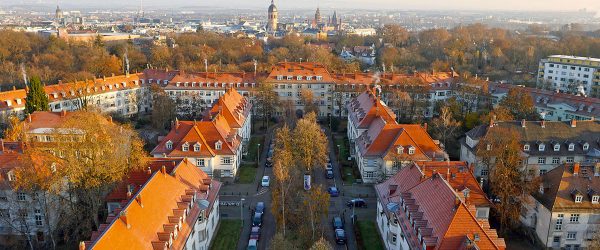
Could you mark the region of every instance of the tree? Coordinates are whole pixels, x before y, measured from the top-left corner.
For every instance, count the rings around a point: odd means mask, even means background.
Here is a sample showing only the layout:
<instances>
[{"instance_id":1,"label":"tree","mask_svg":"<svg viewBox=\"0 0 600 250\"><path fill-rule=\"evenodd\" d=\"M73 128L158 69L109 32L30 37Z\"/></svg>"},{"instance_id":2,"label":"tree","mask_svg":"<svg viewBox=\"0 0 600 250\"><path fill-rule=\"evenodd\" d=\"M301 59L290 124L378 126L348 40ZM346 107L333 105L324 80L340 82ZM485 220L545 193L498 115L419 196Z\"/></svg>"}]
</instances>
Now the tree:
<instances>
[{"instance_id":1,"label":"tree","mask_svg":"<svg viewBox=\"0 0 600 250\"><path fill-rule=\"evenodd\" d=\"M307 212L307 217L308 223L305 223L302 225L301 232L305 239L309 242L315 242L317 233L322 235L324 228L324 223L326 220L328 213L329 203L330 199L330 195L324 190L322 186L316 186L304 194L303 204L303 208L302 210Z\"/></svg>"},{"instance_id":2,"label":"tree","mask_svg":"<svg viewBox=\"0 0 600 250\"><path fill-rule=\"evenodd\" d=\"M519 141L520 136L517 132L506 128L492 127L488 132L486 136L480 141L476 150L477 157L481 159L481 162L487 166L490 174L488 182L492 193L499 198L499 202L494 203L493 207L499 216L502 232L512 228L519 219L520 214L524 204L528 203L528 196L536 189L536 185L529 171L522 166L522 162L525 160L521 153L521 145Z\"/></svg>"},{"instance_id":3,"label":"tree","mask_svg":"<svg viewBox=\"0 0 600 250\"><path fill-rule=\"evenodd\" d=\"M397 24L385 24L383 28L380 30L381 36L383 39L384 43L389 43L395 46L400 46L404 44L408 39L409 35L408 31L401 26Z\"/></svg>"},{"instance_id":4,"label":"tree","mask_svg":"<svg viewBox=\"0 0 600 250\"><path fill-rule=\"evenodd\" d=\"M317 101L314 96L314 93L310 90L306 89L302 89L301 92L301 99L304 105L304 113L307 114L312 112L316 114L319 112Z\"/></svg>"},{"instance_id":5,"label":"tree","mask_svg":"<svg viewBox=\"0 0 600 250\"><path fill-rule=\"evenodd\" d=\"M387 96L388 101L387 103L390 108L396 113L398 122L408 120L414 115L409 113L412 100L411 96L408 93L401 90L392 90Z\"/></svg>"},{"instance_id":6,"label":"tree","mask_svg":"<svg viewBox=\"0 0 600 250\"><path fill-rule=\"evenodd\" d=\"M529 93L524 91L521 91L517 88L511 88L507 94L498 105L505 108L511 113L514 118L518 120L522 119L531 120L539 120L539 115L537 112L533 102L533 99Z\"/></svg>"},{"instance_id":7,"label":"tree","mask_svg":"<svg viewBox=\"0 0 600 250\"><path fill-rule=\"evenodd\" d=\"M319 240L314 243L310 249L311 250L333 250L333 248L328 242L325 238L321 237Z\"/></svg>"},{"instance_id":8,"label":"tree","mask_svg":"<svg viewBox=\"0 0 600 250\"><path fill-rule=\"evenodd\" d=\"M296 126L292 133L293 157L294 161L299 167L301 169L305 171L311 172L315 167L324 168L327 160L327 151L328 141L317 122L315 113L309 113L304 118L297 121Z\"/></svg>"},{"instance_id":9,"label":"tree","mask_svg":"<svg viewBox=\"0 0 600 250\"><path fill-rule=\"evenodd\" d=\"M291 177L291 172L294 172L294 168L292 150L291 132L288 126L286 125L276 131L275 143L275 147L273 155L274 162L273 167L273 172L278 185L273 193L273 200L277 200L280 199L280 202L273 202L272 206L273 214L275 214L277 220L281 226L281 227L284 238L286 234L286 197L287 192L293 183L290 179Z\"/></svg>"},{"instance_id":10,"label":"tree","mask_svg":"<svg viewBox=\"0 0 600 250\"><path fill-rule=\"evenodd\" d=\"M153 107L151 116L152 118L151 123L154 128L164 130L170 121L174 120L176 115L176 105L174 101L157 85L151 85L152 101L152 107Z\"/></svg>"},{"instance_id":11,"label":"tree","mask_svg":"<svg viewBox=\"0 0 600 250\"><path fill-rule=\"evenodd\" d=\"M4 134L4 138L9 141L22 141L24 137L24 132L22 123L16 115L10 115L8 118L8 126Z\"/></svg>"},{"instance_id":12,"label":"tree","mask_svg":"<svg viewBox=\"0 0 600 250\"><path fill-rule=\"evenodd\" d=\"M433 133L436 138L440 139L445 147L449 146L448 145L448 140L454 140L458 133L461 126L461 122L454 119L452 112L449 107L445 106L441 108L440 115L432 120L432 127Z\"/></svg>"},{"instance_id":13,"label":"tree","mask_svg":"<svg viewBox=\"0 0 600 250\"><path fill-rule=\"evenodd\" d=\"M44 87L41 82L40 77L35 76L30 79L29 84L29 90L26 97L25 103L25 107L26 113L30 114L36 111L45 111L49 110L48 98L45 92Z\"/></svg>"},{"instance_id":14,"label":"tree","mask_svg":"<svg viewBox=\"0 0 600 250\"><path fill-rule=\"evenodd\" d=\"M272 116L275 112L279 102L278 94L275 92L273 84L263 81L262 80L256 92L256 97L255 99L257 107L259 110L263 119L263 127L266 121L268 128L268 122Z\"/></svg>"},{"instance_id":15,"label":"tree","mask_svg":"<svg viewBox=\"0 0 600 250\"><path fill-rule=\"evenodd\" d=\"M100 223L98 216L104 202L105 195L130 171L142 168L145 164L146 158L146 153L143 148L143 143L134 130L129 126L116 124L108 117L99 113L87 111L77 111L71 113L63 123L51 132L52 143L34 143L33 147L55 154L60 160L60 164L62 180L67 184L63 186L61 192L67 193L69 198L68 215L66 221L62 221L61 227L69 231L71 240L79 240L94 228L98 227Z\"/></svg>"}]
</instances>

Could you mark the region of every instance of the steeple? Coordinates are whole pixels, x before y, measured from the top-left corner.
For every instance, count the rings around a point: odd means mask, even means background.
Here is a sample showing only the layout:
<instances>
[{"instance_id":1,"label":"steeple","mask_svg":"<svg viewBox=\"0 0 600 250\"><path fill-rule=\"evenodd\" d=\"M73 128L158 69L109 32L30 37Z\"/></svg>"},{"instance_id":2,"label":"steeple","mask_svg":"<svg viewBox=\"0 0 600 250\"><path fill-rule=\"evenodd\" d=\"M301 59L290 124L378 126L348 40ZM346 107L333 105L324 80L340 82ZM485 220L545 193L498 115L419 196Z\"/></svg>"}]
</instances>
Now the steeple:
<instances>
[{"instance_id":1,"label":"steeple","mask_svg":"<svg viewBox=\"0 0 600 250\"><path fill-rule=\"evenodd\" d=\"M277 8L274 3L274 0L271 0L271 4L268 9L268 18L267 31L272 32L273 32L277 31L278 21L278 12Z\"/></svg>"},{"instance_id":2,"label":"steeple","mask_svg":"<svg viewBox=\"0 0 600 250\"><path fill-rule=\"evenodd\" d=\"M320 8L318 7L315 13L315 22L318 24L322 23L322 20L320 12Z\"/></svg>"}]
</instances>

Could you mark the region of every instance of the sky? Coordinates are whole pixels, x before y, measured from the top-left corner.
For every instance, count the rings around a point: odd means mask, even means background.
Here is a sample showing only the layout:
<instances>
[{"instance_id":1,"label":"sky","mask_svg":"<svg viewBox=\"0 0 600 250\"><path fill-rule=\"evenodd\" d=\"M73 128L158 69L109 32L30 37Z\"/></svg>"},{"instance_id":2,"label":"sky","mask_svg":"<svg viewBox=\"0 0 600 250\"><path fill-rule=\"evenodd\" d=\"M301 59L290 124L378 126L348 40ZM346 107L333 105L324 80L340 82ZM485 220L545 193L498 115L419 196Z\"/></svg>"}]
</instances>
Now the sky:
<instances>
[{"instance_id":1,"label":"sky","mask_svg":"<svg viewBox=\"0 0 600 250\"><path fill-rule=\"evenodd\" d=\"M480 0L363 0L275 0L276 4L280 10L287 10L297 8L314 8L314 6L320 6L325 9L329 8L334 9L384 9L407 10L513 10L526 11L530 10L553 11L571 11L586 8L591 11L600 11L600 0ZM227 8L264 8L270 4L270 0L143 0L146 7L159 6L203 6ZM73 5L81 6L84 5L93 5L99 7L110 6L114 7L126 5L129 6L138 6L141 0L104 0L100 1L96 0L0 0L0 3L4 5L10 4L27 3Z\"/></svg>"}]
</instances>

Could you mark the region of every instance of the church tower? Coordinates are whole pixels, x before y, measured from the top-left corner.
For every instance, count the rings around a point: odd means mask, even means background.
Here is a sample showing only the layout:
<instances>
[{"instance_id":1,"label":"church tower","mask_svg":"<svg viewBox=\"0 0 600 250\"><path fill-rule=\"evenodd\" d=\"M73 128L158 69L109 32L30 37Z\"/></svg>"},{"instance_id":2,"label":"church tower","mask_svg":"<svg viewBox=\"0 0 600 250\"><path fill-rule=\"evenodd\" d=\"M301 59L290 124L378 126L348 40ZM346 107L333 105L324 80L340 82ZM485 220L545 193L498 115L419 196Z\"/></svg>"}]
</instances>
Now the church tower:
<instances>
[{"instance_id":1,"label":"church tower","mask_svg":"<svg viewBox=\"0 0 600 250\"><path fill-rule=\"evenodd\" d=\"M271 4L268 9L268 18L267 31L272 32L273 32L277 31L278 21L278 12L277 8L274 3L274 0L271 0Z\"/></svg>"},{"instance_id":2,"label":"church tower","mask_svg":"<svg viewBox=\"0 0 600 250\"><path fill-rule=\"evenodd\" d=\"M322 20L320 11L319 7L318 7L315 14L315 21L317 24L317 25L322 23Z\"/></svg>"}]
</instances>

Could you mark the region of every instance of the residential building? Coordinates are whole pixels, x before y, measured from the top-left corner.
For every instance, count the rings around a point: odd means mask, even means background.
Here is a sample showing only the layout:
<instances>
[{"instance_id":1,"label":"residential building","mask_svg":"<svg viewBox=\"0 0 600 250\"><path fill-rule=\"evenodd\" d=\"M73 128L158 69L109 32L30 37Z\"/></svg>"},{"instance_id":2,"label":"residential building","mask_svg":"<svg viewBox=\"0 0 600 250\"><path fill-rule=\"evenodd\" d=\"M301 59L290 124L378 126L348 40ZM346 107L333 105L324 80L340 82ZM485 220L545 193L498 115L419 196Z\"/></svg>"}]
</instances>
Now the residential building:
<instances>
[{"instance_id":1,"label":"residential building","mask_svg":"<svg viewBox=\"0 0 600 250\"><path fill-rule=\"evenodd\" d=\"M462 163L444 163L450 174L437 172L441 165L429 166L414 164L403 168L391 178L382 183L375 186L377 194L377 225L386 249L507 249L504 239L499 237L496 230L492 229L488 220L480 208L489 208L489 202L473 176Z\"/></svg>"},{"instance_id":2,"label":"residential building","mask_svg":"<svg viewBox=\"0 0 600 250\"><path fill-rule=\"evenodd\" d=\"M395 116L375 94L376 90L371 91L367 90L348 104L348 135L355 159L362 177L362 181L366 183L374 183L385 180L393 175L401 168L413 162L434 161L441 161L447 159L447 154L439 147L439 141L434 141L426 131L426 125L412 124L398 124L395 120Z\"/></svg>"},{"instance_id":3,"label":"residential building","mask_svg":"<svg viewBox=\"0 0 600 250\"><path fill-rule=\"evenodd\" d=\"M476 154L481 139L487 136L495 136L496 131L503 130L515 131L522 146L523 167L536 174L543 174L565 163L571 164L575 162L590 164L600 161L600 121L583 121L571 120L570 122L556 121L498 121L492 120L490 124L478 126L466 133L465 139L461 141L461 160L475 165L475 173L477 177L487 178L490 172L489 167L480 162ZM492 150L489 145L483 150Z\"/></svg>"},{"instance_id":4,"label":"residential building","mask_svg":"<svg viewBox=\"0 0 600 250\"><path fill-rule=\"evenodd\" d=\"M370 46L355 46L351 48L343 48L340 56L347 61L351 61L355 59L362 63L370 66L375 64L376 56L376 52L375 45L373 44Z\"/></svg>"},{"instance_id":5,"label":"residential building","mask_svg":"<svg viewBox=\"0 0 600 250\"><path fill-rule=\"evenodd\" d=\"M496 105L505 97L510 89L514 88L518 88L520 92L528 93L532 98L535 107L542 119L553 121L567 121L572 119L581 120L591 120L600 116L600 99L596 98L570 94L547 90L518 86L516 85L489 83L489 92L494 99L493 102Z\"/></svg>"},{"instance_id":6,"label":"residential building","mask_svg":"<svg viewBox=\"0 0 600 250\"><path fill-rule=\"evenodd\" d=\"M98 231L93 232L90 241L81 242L79 249L190 249L207 250L215 234L219 221L219 191L221 183L212 179L193 164L185 159L150 159L147 169L130 173L128 178L108 196L108 204L109 214L105 223L100 225Z\"/></svg>"},{"instance_id":7,"label":"residential building","mask_svg":"<svg viewBox=\"0 0 600 250\"><path fill-rule=\"evenodd\" d=\"M539 85L543 86L547 85L551 89L572 94L596 97L600 97L600 59L587 57L583 57L560 55L553 55L540 61L537 81Z\"/></svg>"},{"instance_id":8,"label":"residential building","mask_svg":"<svg viewBox=\"0 0 600 250\"><path fill-rule=\"evenodd\" d=\"M581 164L576 162L559 166L541 176L539 190L532 195L530 201L526 206L526 211L520 215L522 223L534 233L543 246L549 249L566 249L570 250L581 249L593 249L588 247L600 229L600 191L600 163L590 164Z\"/></svg>"}]
</instances>

